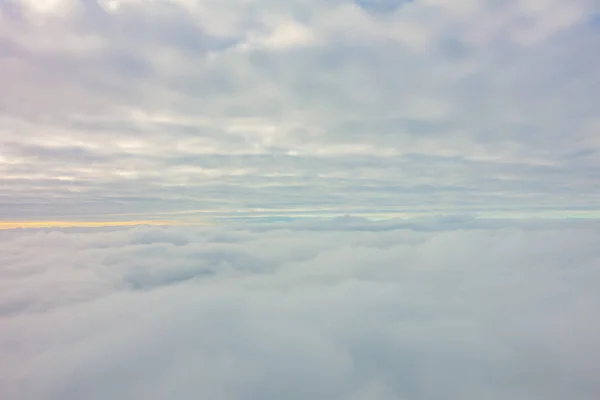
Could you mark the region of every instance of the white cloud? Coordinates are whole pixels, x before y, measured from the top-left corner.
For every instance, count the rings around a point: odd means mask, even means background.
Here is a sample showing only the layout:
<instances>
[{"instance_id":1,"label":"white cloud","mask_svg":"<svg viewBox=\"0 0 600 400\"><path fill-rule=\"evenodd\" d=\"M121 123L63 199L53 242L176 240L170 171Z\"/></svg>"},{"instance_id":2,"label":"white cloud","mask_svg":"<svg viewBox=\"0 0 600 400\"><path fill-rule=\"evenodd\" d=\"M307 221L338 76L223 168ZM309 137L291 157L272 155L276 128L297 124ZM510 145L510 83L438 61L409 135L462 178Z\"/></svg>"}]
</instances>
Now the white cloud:
<instances>
[{"instance_id":1,"label":"white cloud","mask_svg":"<svg viewBox=\"0 0 600 400\"><path fill-rule=\"evenodd\" d=\"M433 220L372 222L350 217L329 221L282 224L236 224L205 227L139 227L127 229L19 230L1 231L0 274L0 397L6 400L184 398L243 399L526 399L530 398L592 400L599 396L600 325L595 315L599 306L600 232L596 221L483 221L463 217Z\"/></svg>"}]
</instances>

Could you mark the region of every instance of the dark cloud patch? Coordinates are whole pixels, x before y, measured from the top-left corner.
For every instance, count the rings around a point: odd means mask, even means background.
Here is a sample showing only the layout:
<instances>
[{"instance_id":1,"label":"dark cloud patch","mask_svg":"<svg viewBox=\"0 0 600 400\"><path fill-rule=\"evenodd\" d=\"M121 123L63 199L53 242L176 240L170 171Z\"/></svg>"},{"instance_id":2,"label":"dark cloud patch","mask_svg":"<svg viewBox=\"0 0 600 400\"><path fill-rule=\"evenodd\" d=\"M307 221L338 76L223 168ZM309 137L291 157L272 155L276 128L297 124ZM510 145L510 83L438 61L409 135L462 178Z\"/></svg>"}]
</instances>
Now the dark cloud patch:
<instances>
[{"instance_id":1,"label":"dark cloud patch","mask_svg":"<svg viewBox=\"0 0 600 400\"><path fill-rule=\"evenodd\" d=\"M36 159L42 161L54 161L62 163L83 163L106 162L113 157L103 156L81 146L69 146L51 147L33 144L7 143L3 143L4 151L11 154Z\"/></svg>"}]
</instances>

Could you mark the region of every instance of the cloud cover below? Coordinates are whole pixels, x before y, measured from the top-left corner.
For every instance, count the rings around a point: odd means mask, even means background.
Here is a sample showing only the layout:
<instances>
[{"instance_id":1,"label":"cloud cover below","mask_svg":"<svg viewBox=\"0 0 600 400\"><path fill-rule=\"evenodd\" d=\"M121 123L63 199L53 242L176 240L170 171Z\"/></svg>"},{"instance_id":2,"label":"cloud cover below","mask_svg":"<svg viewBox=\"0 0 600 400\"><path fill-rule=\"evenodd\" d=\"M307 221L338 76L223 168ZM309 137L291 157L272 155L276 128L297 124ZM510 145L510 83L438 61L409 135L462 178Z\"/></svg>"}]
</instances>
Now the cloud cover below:
<instances>
[{"instance_id":1,"label":"cloud cover below","mask_svg":"<svg viewBox=\"0 0 600 400\"><path fill-rule=\"evenodd\" d=\"M88 229L0 231L0 398L9 400L148 399L342 399L346 400L491 399L597 400L600 390L600 323L596 317L600 304L600 230L597 221L480 221L461 217L422 221L370 221L349 217L332 220L271 224L235 224L200 227L151 227Z\"/></svg>"}]
</instances>

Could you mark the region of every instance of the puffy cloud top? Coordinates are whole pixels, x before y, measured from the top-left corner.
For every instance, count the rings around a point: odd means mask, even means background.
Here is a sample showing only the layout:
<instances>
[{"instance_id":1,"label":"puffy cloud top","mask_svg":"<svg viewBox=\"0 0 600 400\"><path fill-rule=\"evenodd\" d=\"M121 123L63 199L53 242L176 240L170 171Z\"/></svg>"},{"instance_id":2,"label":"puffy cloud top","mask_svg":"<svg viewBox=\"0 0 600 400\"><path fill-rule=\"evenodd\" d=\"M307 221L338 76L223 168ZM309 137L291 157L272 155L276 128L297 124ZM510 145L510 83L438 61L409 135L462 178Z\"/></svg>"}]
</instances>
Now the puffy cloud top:
<instances>
[{"instance_id":1,"label":"puffy cloud top","mask_svg":"<svg viewBox=\"0 0 600 400\"><path fill-rule=\"evenodd\" d=\"M597 222L473 221L448 220L371 222L356 218L330 221L283 224L235 224L206 227L141 227L122 229L20 230L0 231L0 396L3 400L188 399L197 398L239 400L258 399L414 400L547 399L597 400L600 390L600 323L596 315L600 304L600 231Z\"/></svg>"}]
</instances>

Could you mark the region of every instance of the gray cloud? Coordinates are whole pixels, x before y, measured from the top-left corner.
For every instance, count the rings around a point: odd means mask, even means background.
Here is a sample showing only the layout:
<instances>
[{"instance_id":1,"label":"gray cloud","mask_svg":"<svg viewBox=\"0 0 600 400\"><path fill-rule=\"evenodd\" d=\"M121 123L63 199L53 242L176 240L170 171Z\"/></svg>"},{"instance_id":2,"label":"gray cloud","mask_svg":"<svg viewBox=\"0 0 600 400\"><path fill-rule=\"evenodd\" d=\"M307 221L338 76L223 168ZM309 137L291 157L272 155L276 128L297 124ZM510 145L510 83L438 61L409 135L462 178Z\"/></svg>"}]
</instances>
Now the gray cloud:
<instances>
[{"instance_id":1,"label":"gray cloud","mask_svg":"<svg viewBox=\"0 0 600 400\"><path fill-rule=\"evenodd\" d=\"M280 224L225 224L207 227L140 227L124 229L1 230L0 275L0 396L6 400L184 398L247 399L478 399L533 398L590 400L599 397L599 325L595 316L600 303L598 292L600 258L598 221L491 221L459 216L449 218L376 222L354 217Z\"/></svg>"},{"instance_id":2,"label":"gray cloud","mask_svg":"<svg viewBox=\"0 0 600 400\"><path fill-rule=\"evenodd\" d=\"M0 29L2 92L0 99L0 173L3 210L15 218L66 217L75 204L79 215L106 219L118 209L128 213L136 209L155 215L174 209L240 210L248 207L246 201L285 212L295 208L317 209L327 207L362 209L366 206L410 210L417 201L433 210L470 213L485 208L531 209L539 205L557 210L598 207L598 154L597 81L598 28L592 17L599 10L595 1L496 2L390 1L220 1L113 2L61 0L45 10L36 1L1 2ZM36 199L38 212L31 212L28 199ZM117 199L129 199L125 207Z\"/></svg>"}]
</instances>

